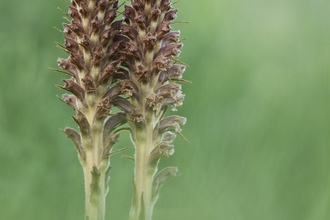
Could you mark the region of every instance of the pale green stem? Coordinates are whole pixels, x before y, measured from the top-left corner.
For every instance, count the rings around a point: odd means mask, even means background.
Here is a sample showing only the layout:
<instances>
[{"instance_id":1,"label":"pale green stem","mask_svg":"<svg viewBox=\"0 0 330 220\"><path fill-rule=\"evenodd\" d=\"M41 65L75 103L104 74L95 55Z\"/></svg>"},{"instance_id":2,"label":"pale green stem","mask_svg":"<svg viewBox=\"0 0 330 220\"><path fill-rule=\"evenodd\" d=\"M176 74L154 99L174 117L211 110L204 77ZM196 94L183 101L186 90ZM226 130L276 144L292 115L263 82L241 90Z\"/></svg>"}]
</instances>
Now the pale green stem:
<instances>
[{"instance_id":1,"label":"pale green stem","mask_svg":"<svg viewBox=\"0 0 330 220\"><path fill-rule=\"evenodd\" d=\"M133 200L129 220L151 220L152 218L153 209L155 202L153 198L152 192L153 178L157 170L157 166L151 166L149 162L150 157L150 153L154 147L153 136L153 128L152 123L148 123L144 129L137 128L132 134L132 138L134 142L135 146L135 184L135 194Z\"/></svg>"},{"instance_id":2,"label":"pale green stem","mask_svg":"<svg viewBox=\"0 0 330 220\"><path fill-rule=\"evenodd\" d=\"M103 139L103 121L98 122L94 122L92 128L91 137L82 137L82 141L85 151L86 155L86 159L81 163L83 167L85 186L85 214L86 220L105 220L105 208L106 196L108 188L108 173L110 166L109 159L102 159Z\"/></svg>"}]
</instances>

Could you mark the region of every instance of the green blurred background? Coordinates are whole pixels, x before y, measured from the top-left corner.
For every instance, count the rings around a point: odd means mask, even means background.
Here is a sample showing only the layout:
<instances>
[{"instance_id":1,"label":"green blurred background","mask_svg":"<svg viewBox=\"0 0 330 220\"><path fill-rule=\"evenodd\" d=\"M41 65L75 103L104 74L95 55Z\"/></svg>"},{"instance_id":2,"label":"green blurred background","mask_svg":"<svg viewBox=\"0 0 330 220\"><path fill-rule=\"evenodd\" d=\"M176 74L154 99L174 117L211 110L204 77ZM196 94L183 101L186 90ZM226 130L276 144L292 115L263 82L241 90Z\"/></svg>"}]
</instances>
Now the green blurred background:
<instances>
[{"instance_id":1,"label":"green blurred background","mask_svg":"<svg viewBox=\"0 0 330 220\"><path fill-rule=\"evenodd\" d=\"M179 138L175 140L176 152L171 158L162 160L161 167L177 165L181 175L164 185L154 213L154 220L330 220L330 103L330 1L320 0L249 0L208 0L204 1L182 0L174 6L179 7L178 20L190 21L190 24L174 24L175 29L181 29L182 37L188 37L180 59L190 65L184 77L194 83L182 86L187 99L177 113L188 117L188 122L183 128L183 134L189 139L189 143ZM72 143L58 129L67 126L75 126L70 118L72 110L55 97L63 93L53 85L60 84L63 76L46 68L56 66L57 57L66 57L64 53L56 48L54 41L63 42L63 37L52 26L60 27L63 20L57 6L67 9L62 0L0 1L0 220L74 220L84 219L83 174ZM132 191L133 163L118 156L112 157L112 169L107 205L107 219L127 220ZM117 147L132 146L128 137L124 133ZM132 149L125 154L133 155Z\"/></svg>"}]
</instances>

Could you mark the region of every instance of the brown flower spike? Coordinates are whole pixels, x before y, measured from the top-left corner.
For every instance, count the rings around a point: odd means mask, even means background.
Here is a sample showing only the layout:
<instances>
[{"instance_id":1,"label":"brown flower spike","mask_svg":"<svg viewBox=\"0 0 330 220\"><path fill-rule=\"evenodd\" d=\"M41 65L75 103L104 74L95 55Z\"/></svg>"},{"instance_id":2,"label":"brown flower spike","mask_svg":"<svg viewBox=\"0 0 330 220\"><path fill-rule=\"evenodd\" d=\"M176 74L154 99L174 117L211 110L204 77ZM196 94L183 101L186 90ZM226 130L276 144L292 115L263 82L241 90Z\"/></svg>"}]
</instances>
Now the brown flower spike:
<instances>
[{"instance_id":1,"label":"brown flower spike","mask_svg":"<svg viewBox=\"0 0 330 220\"><path fill-rule=\"evenodd\" d=\"M119 134L114 131L118 126L126 122L126 116L122 113L118 113L110 116L112 102L118 104L120 99L116 100L121 95L126 92L119 86L115 84L124 78L124 72L120 72L120 66L122 61L116 56L121 42L114 40L116 35L120 33L121 21L114 21L117 15L118 4L118 0L72 0L69 6L69 10L67 15L70 21L70 24L63 24L63 32L65 37L64 45L58 45L70 55L67 59L58 58L58 66L72 78L63 80L64 84L61 88L71 93L62 95L62 100L74 109L75 114L72 119L78 124L79 132L71 128L65 128L64 131L73 142L77 150L78 154L79 160L83 167L85 183L85 193L86 219L91 220L103 220L105 215L105 197L108 190L109 172L111 168L109 158L113 154L112 149L113 145L118 141Z\"/></svg>"},{"instance_id":2,"label":"brown flower spike","mask_svg":"<svg viewBox=\"0 0 330 220\"><path fill-rule=\"evenodd\" d=\"M158 165L160 158L171 156L174 152L173 142L177 133L181 136L180 124L185 124L186 119L177 115L164 117L169 105L173 111L182 104L184 97L181 91L181 85L174 83L182 81L182 74L185 70L185 65L179 64L174 57L179 56L183 45L180 41L180 32L172 29L171 24L176 17L178 9L173 9L171 0L131 0L131 5L124 5L123 20L116 20L119 0L71 0L67 16L71 19L69 24L63 24L65 39L64 45L58 45L70 55L67 59L58 58L58 66L72 78L63 80L64 84L61 88L71 93L62 95L62 101L72 107L75 112L73 119L78 125L79 132L71 128L65 128L64 132L73 142L77 150L79 159L83 167L85 183L86 219L91 220L103 220L105 215L105 199L108 189L109 172L111 167L109 157L118 151L112 152L112 148L119 138L117 127L127 123L130 129L131 137L135 147L134 194L129 216L130 220L151 220L154 206L159 194L159 189L165 181L177 174L177 167L168 167L158 172ZM115 105L120 111L115 114L111 114L111 110Z\"/></svg>"},{"instance_id":3,"label":"brown flower spike","mask_svg":"<svg viewBox=\"0 0 330 220\"><path fill-rule=\"evenodd\" d=\"M150 220L152 217L152 211L158 196L160 186L168 179L176 175L177 171L177 167L168 167L157 173L157 168L160 158L171 156L174 152L174 147L172 143L176 136L175 132L180 134L181 130L179 124L184 124L186 119L179 116L174 116L164 117L168 106L171 106L172 110L176 110L176 107L182 105L184 96L181 92L181 85L174 83L180 80L185 69L185 65L177 64L174 57L179 56L183 45L180 41L180 32L172 30L171 23L176 17L177 9L173 9L170 0L131 0L131 6L124 5L124 18L121 27L121 36L115 36L116 41L121 41L119 49L120 58L122 67L127 71L125 81L131 93L130 99L121 100L120 104L126 103L127 108L122 108L126 113L129 125L131 129L131 138L135 146L135 167L134 190L135 194L133 198L130 214L130 220Z\"/></svg>"}]
</instances>

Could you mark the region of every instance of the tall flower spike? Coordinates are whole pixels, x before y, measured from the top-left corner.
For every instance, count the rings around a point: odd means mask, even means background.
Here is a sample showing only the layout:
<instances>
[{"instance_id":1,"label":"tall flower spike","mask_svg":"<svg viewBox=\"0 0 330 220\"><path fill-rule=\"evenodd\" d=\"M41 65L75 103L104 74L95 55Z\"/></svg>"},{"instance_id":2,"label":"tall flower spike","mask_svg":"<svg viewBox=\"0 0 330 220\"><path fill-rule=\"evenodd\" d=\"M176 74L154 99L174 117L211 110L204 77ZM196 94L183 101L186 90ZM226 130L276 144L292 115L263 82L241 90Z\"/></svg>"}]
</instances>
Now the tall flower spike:
<instances>
[{"instance_id":1,"label":"tall flower spike","mask_svg":"<svg viewBox=\"0 0 330 220\"><path fill-rule=\"evenodd\" d=\"M119 68L122 62L119 58L118 51L121 42L114 41L115 36L119 34L119 29L121 21L114 21L118 7L118 0L71 0L69 8L68 15L71 19L70 24L63 24L65 38L64 45L59 46L70 54L67 59L58 58L58 66L72 76L70 79L63 79L65 85L59 87L73 94L64 94L61 99L75 110L74 120L78 125L80 132L70 128L65 128L64 131L68 137L72 140L78 153L79 160L83 168L85 184L85 197L86 219L91 220L103 220L105 215L105 199L108 189L109 172L111 167L110 164L109 156L113 154L112 150L113 146L118 140L119 134L114 132L115 128L126 122L126 115L120 112L111 117L110 116L112 101L117 99L123 92L119 89L121 85L116 86L116 83L123 78Z\"/></svg>"},{"instance_id":2,"label":"tall flower spike","mask_svg":"<svg viewBox=\"0 0 330 220\"><path fill-rule=\"evenodd\" d=\"M168 179L176 175L177 171L177 167L169 167L157 173L158 165L160 158L171 156L174 152L173 140L176 136L174 132L180 133L181 130L178 124L184 124L187 119L177 116L171 116L167 118L163 118L168 106L172 106L172 110L181 105L184 97L181 91L181 85L174 83L180 80L185 69L184 65L176 64L174 57L179 55L183 46L180 42L180 32L172 30L171 23L176 17L177 9L172 9L171 0L131 0L131 6L125 4L124 11L124 21L121 27L121 32L122 36L118 36L117 40L121 42L119 48L119 52L122 57L121 66L128 71L127 81L135 93L129 97L131 99L118 99L114 104L125 110L126 118L131 129L131 138L135 146L135 160L134 195L130 212L130 220L150 220L152 217L153 208L158 197L159 189L162 184Z\"/></svg>"}]
</instances>

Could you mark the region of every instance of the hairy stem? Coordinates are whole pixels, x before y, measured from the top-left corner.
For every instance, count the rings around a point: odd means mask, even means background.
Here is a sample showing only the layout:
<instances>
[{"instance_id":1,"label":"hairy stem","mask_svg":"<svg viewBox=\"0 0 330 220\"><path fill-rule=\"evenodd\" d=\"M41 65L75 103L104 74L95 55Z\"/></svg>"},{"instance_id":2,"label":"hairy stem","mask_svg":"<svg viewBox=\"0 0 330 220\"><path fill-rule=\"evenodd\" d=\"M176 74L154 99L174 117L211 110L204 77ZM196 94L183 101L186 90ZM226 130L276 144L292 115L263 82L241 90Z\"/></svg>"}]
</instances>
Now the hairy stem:
<instances>
[{"instance_id":1,"label":"hairy stem","mask_svg":"<svg viewBox=\"0 0 330 220\"><path fill-rule=\"evenodd\" d=\"M95 166L93 167L89 166L84 168L85 190L85 212L86 220L104 220L105 214L105 200L106 196L104 192L106 191L106 187L104 183L105 181L105 172L99 172Z\"/></svg>"},{"instance_id":2,"label":"hairy stem","mask_svg":"<svg viewBox=\"0 0 330 220\"><path fill-rule=\"evenodd\" d=\"M85 161L82 161L83 170L84 174L85 188L85 204L86 220L104 220L105 216L105 203L107 191L108 183L107 185L109 173L108 172L110 169L109 158L102 158L103 140L103 120L98 121L94 121L93 125L91 128L91 134L82 137L84 150L86 149L85 153L86 155ZM92 107L89 111L93 111Z\"/></svg>"},{"instance_id":3,"label":"hairy stem","mask_svg":"<svg viewBox=\"0 0 330 220\"><path fill-rule=\"evenodd\" d=\"M153 127L151 123L147 123L145 129L138 129L132 134L132 138L135 144L136 151L135 156L135 194L133 200L132 208L130 214L130 220L151 220L152 216L153 209L155 202L153 198L152 191L153 178L157 170L157 166L153 166L149 163L150 159L150 152L154 149L155 145L153 141Z\"/></svg>"}]
</instances>

